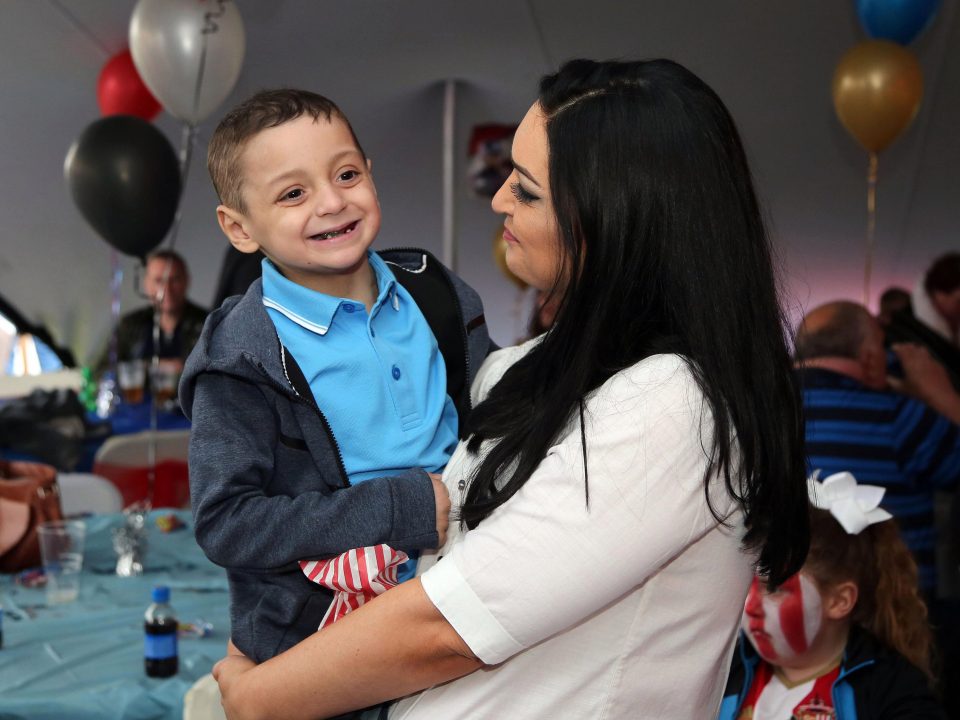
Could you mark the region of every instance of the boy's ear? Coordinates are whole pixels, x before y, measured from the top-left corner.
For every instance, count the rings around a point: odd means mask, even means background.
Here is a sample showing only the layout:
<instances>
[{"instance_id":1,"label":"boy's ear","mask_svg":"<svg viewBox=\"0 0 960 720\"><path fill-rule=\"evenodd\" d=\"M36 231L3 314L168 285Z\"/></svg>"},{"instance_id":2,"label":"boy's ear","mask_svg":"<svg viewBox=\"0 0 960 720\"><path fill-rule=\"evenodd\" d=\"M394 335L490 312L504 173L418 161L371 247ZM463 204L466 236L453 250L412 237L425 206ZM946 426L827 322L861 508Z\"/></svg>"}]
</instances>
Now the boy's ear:
<instances>
[{"instance_id":1,"label":"boy's ear","mask_svg":"<svg viewBox=\"0 0 960 720\"><path fill-rule=\"evenodd\" d=\"M219 205L216 210L219 224L223 232L234 247L242 253L253 253L259 250L259 245L250 235L245 226L246 220L244 216L235 210L224 205Z\"/></svg>"},{"instance_id":2,"label":"boy's ear","mask_svg":"<svg viewBox=\"0 0 960 720\"><path fill-rule=\"evenodd\" d=\"M851 581L845 581L833 586L823 599L825 612L828 618L835 620L841 620L847 618L853 611L858 600L859 592L857 584Z\"/></svg>"},{"instance_id":3,"label":"boy's ear","mask_svg":"<svg viewBox=\"0 0 960 720\"><path fill-rule=\"evenodd\" d=\"M366 159L366 163L368 170L368 172L372 172L372 158L368 157Z\"/></svg>"}]
</instances>

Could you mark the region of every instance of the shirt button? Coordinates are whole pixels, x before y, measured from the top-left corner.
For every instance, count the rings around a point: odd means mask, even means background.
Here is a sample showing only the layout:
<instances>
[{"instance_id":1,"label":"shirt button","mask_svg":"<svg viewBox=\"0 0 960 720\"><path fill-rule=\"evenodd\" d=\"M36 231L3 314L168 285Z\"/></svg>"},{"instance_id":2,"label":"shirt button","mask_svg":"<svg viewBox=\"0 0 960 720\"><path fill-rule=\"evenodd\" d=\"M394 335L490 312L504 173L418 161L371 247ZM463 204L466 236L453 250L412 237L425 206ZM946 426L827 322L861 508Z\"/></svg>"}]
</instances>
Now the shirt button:
<instances>
[{"instance_id":1,"label":"shirt button","mask_svg":"<svg viewBox=\"0 0 960 720\"><path fill-rule=\"evenodd\" d=\"M349 313L353 313L356 309L357 308L353 305L349 303L343 303L342 306L345 312Z\"/></svg>"},{"instance_id":2,"label":"shirt button","mask_svg":"<svg viewBox=\"0 0 960 720\"><path fill-rule=\"evenodd\" d=\"M399 368L395 365L393 365L392 368L391 372L392 376L395 380L399 380L401 376L401 372Z\"/></svg>"},{"instance_id":3,"label":"shirt button","mask_svg":"<svg viewBox=\"0 0 960 720\"><path fill-rule=\"evenodd\" d=\"M458 483L458 488L461 492L465 489L466 485L466 481L462 478Z\"/></svg>"}]
</instances>

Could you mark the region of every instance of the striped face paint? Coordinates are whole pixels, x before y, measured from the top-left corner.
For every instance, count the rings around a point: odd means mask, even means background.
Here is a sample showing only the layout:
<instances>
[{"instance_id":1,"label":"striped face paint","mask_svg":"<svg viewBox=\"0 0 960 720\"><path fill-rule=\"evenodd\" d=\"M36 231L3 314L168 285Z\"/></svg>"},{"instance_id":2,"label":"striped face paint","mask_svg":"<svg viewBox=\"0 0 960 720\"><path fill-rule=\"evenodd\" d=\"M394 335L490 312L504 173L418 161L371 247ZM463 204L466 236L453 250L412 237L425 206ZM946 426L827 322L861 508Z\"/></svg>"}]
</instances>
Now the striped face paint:
<instances>
[{"instance_id":1,"label":"striped face paint","mask_svg":"<svg viewBox=\"0 0 960 720\"><path fill-rule=\"evenodd\" d=\"M773 664L783 665L804 654L809 648L820 630L822 618L822 603L820 595L812 579L801 573L797 573L782 584L775 593L768 593L759 579L754 577L745 605L741 626L761 657Z\"/></svg>"}]
</instances>

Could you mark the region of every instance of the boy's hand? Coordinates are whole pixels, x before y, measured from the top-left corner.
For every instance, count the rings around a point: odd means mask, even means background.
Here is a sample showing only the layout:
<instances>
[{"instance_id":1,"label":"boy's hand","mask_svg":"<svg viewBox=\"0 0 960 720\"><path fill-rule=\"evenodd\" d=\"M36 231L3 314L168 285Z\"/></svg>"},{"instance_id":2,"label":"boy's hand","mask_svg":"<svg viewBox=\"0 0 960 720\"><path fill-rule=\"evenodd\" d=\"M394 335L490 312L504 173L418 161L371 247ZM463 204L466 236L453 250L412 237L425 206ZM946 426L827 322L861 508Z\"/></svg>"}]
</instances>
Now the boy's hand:
<instances>
[{"instance_id":1,"label":"boy's hand","mask_svg":"<svg viewBox=\"0 0 960 720\"><path fill-rule=\"evenodd\" d=\"M445 543L449 521L449 515L451 508L451 504L448 492L445 485L441 482L441 475L433 473L428 473L432 481L436 506L436 525L439 538L438 547L442 547Z\"/></svg>"}]
</instances>

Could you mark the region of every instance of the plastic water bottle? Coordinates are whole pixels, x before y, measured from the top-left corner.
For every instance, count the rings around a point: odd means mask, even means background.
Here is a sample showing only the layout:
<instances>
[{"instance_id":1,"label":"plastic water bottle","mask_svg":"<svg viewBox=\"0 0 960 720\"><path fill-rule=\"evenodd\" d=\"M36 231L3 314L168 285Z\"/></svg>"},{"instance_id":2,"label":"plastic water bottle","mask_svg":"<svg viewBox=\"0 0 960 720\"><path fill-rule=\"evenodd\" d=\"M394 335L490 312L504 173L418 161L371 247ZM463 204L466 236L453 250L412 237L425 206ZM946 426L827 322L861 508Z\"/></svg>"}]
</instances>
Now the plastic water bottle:
<instances>
[{"instance_id":1,"label":"plastic water bottle","mask_svg":"<svg viewBox=\"0 0 960 720\"><path fill-rule=\"evenodd\" d=\"M148 677L169 677L178 673L178 662L177 639L178 623L172 607L169 605L170 591L167 586L158 586L152 589L152 603L147 609L145 615L145 672Z\"/></svg>"}]
</instances>

